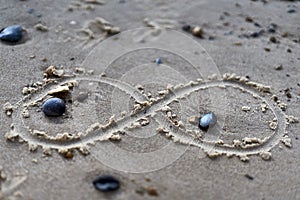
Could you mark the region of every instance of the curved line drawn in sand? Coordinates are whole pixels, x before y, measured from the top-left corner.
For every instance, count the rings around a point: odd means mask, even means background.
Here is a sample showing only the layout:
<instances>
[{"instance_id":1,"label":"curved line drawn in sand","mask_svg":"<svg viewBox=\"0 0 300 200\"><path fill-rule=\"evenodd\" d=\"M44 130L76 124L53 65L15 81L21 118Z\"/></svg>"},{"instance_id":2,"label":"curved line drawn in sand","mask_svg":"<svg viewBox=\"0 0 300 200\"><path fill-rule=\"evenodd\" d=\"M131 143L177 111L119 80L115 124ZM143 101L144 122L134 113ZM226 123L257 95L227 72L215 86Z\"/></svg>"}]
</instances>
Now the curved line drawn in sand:
<instances>
[{"instance_id":1,"label":"curved line drawn in sand","mask_svg":"<svg viewBox=\"0 0 300 200\"><path fill-rule=\"evenodd\" d=\"M212 157L215 152L219 155L236 155L241 157L247 155L259 154L263 152L268 152L279 143L285 133L286 123L285 115L279 107L273 105L273 103L261 96L259 92L253 89L251 85L247 85L248 82L243 83L239 82L239 78L235 80L227 80L226 78L222 80L206 81L198 80L200 81L191 82L185 85L176 86L173 88L169 88L168 93L161 98L154 102L144 101L143 97L137 95L131 90L135 90L125 84L119 88L139 100L139 103L146 105L139 110L134 111L126 117L119 119L112 119L110 123L106 125L98 125L98 127L93 127L95 131L93 132L88 132L82 137L65 139L63 138L53 138L40 135L37 137L31 134L30 129L24 132L25 125L22 116L22 107L26 106L35 105L36 101L41 101L53 88L50 87L48 90L44 91L45 95L40 95L35 99L24 104L15 109L13 118L14 124L14 131L18 132L19 136L24 140L35 143L44 147L59 149L70 148L79 148L85 145L98 141L105 140L109 138L115 133L127 128L137 121L148 116L152 116L163 126L166 118L165 114L159 111L164 110L164 107L174 101L184 98L190 94L199 90L203 90L214 87L220 87L224 89L228 87L238 88L242 92L246 92L250 94L255 98L260 99L263 104L264 102L275 115L278 123L272 135L264 141L261 141L259 145L240 146L238 149L234 144L231 146L227 145L217 144L215 142L195 141L191 136L187 135L183 125L178 127L176 134L165 125L157 130L165 134L169 133L169 137L176 142L188 144L199 147L205 151ZM61 85L76 81L78 82L87 80L107 83L116 87L121 82L105 78L93 79L89 77L79 77L65 81L59 84ZM170 119L169 123L174 126L176 126ZM147 110L146 114L143 112Z\"/></svg>"},{"instance_id":2,"label":"curved line drawn in sand","mask_svg":"<svg viewBox=\"0 0 300 200\"><path fill-rule=\"evenodd\" d=\"M287 147L291 144L286 132L286 122L297 122L296 118L286 116L279 107L263 96L271 94L270 87L250 81L244 77L228 74L221 76L217 68L204 49L191 39L176 32L163 32L153 36L151 29L140 29L125 32L101 43L91 53L84 62L82 66L91 66L95 74L102 74L102 76L86 75L57 80L54 84L45 86L34 94L29 95L14 108L12 117L13 121L12 130L6 136L9 140L14 140L19 136L21 140L28 142L29 150L36 150L39 145L43 148L44 153L49 154L51 149L57 149L61 154L77 149L84 154L89 154L89 145L93 145L97 141L103 141L93 147L92 155L104 164L117 170L136 173L147 172L161 169L173 163L186 152L189 146L195 146L200 148L211 158L221 155L238 156L243 161L248 161L248 156L258 154L267 161L271 158L270 150L282 141ZM232 145L219 140L225 121L226 110L218 109L214 110L218 118L217 126L202 134L195 124L194 128L183 122L187 120L185 114L190 112L183 101L187 100L192 95L203 90L207 91L212 105L219 105L223 108L229 99L225 96L227 88L234 88L242 93L246 93L259 100L265 109L270 109L276 118L269 127L274 131L266 138L246 138L241 141L232 141ZM114 88L111 93L110 105L111 115L107 123L103 125L99 121L101 116L97 116L95 120L85 126L85 130L77 133L58 132L53 136L45 131L37 130L26 123L24 119L24 112L31 108L38 108L45 99L60 88L72 93L84 83L88 84L100 83ZM148 126L152 132L159 133L169 139L167 144L154 151L146 152L133 152L119 147L116 142L123 138L124 134L137 138L137 134L130 134L140 130L144 131ZM180 66L173 65L165 59L163 64L147 63L143 59L139 60L145 52L150 53L152 49L171 56L175 56L178 61L186 64L193 73L190 75L185 73ZM124 56L119 55L126 55L125 58L138 57L136 65L127 64L124 73L117 73L123 68L118 68ZM151 97L137 88L135 84L141 84L146 88L150 85L159 94L155 97ZM174 102L179 104L175 117L172 108ZM121 113L115 108L120 105L127 112ZM188 45L188 50L183 47L181 41ZM145 136L141 135L142 139L147 139L149 134ZM176 46L170 41L179 41ZM217 97L214 88L219 88ZM113 47L118 50L108 50ZM158 127L151 127L152 123ZM158 91L161 87L166 89ZM71 128L76 131L76 126ZM133 103L129 104L131 98ZM154 137L159 134L150 135ZM141 34L144 37L138 38Z\"/></svg>"},{"instance_id":3,"label":"curved line drawn in sand","mask_svg":"<svg viewBox=\"0 0 300 200\"><path fill-rule=\"evenodd\" d=\"M158 26L150 28L144 28L125 31L100 43L87 57L83 63L83 66L90 66L96 74L104 73L108 77L114 78L127 83L135 87L154 104L160 98L170 85L178 85L182 83L186 83L197 78L207 77L214 73L219 77L221 76L218 69L213 60L199 43L179 32L166 30ZM145 172L158 170L171 164L186 152L189 146L177 145L169 141L167 144L153 148L149 147L145 152L135 152L119 146L107 144L97 146L97 150L92 155L104 164L120 171L139 172ZM115 88L111 95L111 104L112 114L117 115L123 111L127 113L132 113L132 107L142 113L141 118L130 124L129 130L125 130L126 134L136 139L136 142L140 143L137 148L141 149L149 143L152 139L157 137L157 132L155 131L158 127L171 126L167 119L160 119L151 113L151 108L146 108L148 103L130 105L130 98ZM181 113L187 113L185 108L179 100L178 106ZM162 63L158 65L153 61L161 57ZM164 109L167 114L176 115L173 111ZM178 119L171 119L175 122L181 123L177 112ZM212 98L213 104L218 104L217 99ZM155 96L156 92L161 92L162 95ZM171 92L170 95L177 96L176 92ZM220 109L217 113L224 115ZM211 93L209 88L206 93ZM173 132L177 130L173 128ZM176 124L175 127L181 124ZM144 114L145 111L148 115Z\"/></svg>"}]
</instances>

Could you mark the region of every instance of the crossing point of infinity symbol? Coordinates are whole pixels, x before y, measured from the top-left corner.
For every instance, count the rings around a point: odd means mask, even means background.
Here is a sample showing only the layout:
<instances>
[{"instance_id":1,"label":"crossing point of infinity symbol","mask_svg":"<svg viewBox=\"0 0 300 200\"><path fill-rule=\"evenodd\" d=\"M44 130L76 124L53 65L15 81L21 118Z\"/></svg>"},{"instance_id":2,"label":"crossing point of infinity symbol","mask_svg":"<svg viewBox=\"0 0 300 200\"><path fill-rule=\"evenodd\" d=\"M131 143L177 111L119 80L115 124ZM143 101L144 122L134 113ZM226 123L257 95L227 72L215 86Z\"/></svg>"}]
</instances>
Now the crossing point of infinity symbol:
<instances>
[{"instance_id":1,"label":"crossing point of infinity symbol","mask_svg":"<svg viewBox=\"0 0 300 200\"><path fill-rule=\"evenodd\" d=\"M84 154L89 153L102 163L114 169L127 172L140 173L158 170L170 165L181 157L188 149L192 145L200 148L199 159L207 156L214 157L220 155L235 155L246 161L249 155L258 154L267 159L270 154L270 150L286 137L286 115L264 95L270 95L269 87L250 81L243 77L232 75L221 76L216 65L204 49L195 41L179 32L168 30L137 29L123 32L100 43L87 57L82 65L87 73L57 80L51 84L47 84L34 93L26 97L15 106L12 117L14 126L12 130L6 137L13 139L19 136L22 141L28 142L30 150L34 150L39 146L43 147L45 153L49 153L49 149L57 149L61 154L73 149L78 149ZM272 129L265 133L262 138L257 137L261 130L253 129L254 133L230 132L230 123L237 123L237 118L233 119L233 112L237 112L236 105L244 104L239 99L252 99L248 104L264 105L268 112L260 113L263 120L255 120L258 122L272 118ZM64 116L56 118L46 118L39 110L41 103L59 89L68 91L67 112ZM191 123L191 118L198 118L206 112L213 112L218 118L217 124L205 133L198 128L198 124ZM243 115L257 113L257 109L252 112L242 112ZM256 124L254 128L260 127ZM160 62L156 62L159 57Z\"/></svg>"}]
</instances>

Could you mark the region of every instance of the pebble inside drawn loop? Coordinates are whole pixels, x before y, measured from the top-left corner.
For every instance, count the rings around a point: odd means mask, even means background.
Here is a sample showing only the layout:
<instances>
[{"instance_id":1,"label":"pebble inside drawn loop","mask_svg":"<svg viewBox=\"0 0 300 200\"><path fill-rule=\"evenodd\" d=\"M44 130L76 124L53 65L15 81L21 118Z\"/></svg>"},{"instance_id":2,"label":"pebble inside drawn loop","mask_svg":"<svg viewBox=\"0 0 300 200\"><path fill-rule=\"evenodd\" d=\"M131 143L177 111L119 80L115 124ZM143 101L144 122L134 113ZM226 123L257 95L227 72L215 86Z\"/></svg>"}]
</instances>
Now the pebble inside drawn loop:
<instances>
[{"instance_id":1,"label":"pebble inside drawn loop","mask_svg":"<svg viewBox=\"0 0 300 200\"><path fill-rule=\"evenodd\" d=\"M114 168L126 171L133 169L138 172L151 171L167 166L182 155L190 145L201 148L210 159L222 155L235 155L243 161L248 161L250 155L259 155L265 160L271 157L269 153L280 141L290 146L286 134L286 118L280 105L275 105L264 95L272 95L271 87L252 81L245 77L232 74L225 74L221 76L216 67L205 51L193 43L190 38L185 38L176 32L162 31L160 35L150 36L152 29L137 30L120 34L117 40L104 41L100 46L94 49L82 65L91 67L69 75L62 73L58 76L52 76L54 68L46 73L45 83L36 84L32 92L26 92L23 100L10 111L15 126L5 136L11 140L18 137L29 144L43 147L44 153L51 154L51 148L63 152L76 149L85 155L90 153L89 146L95 144L96 151L90 152L100 161ZM258 109L240 108L245 105L239 105L238 114L243 115L247 123L248 115L257 111L261 116L268 115L277 120L269 119L265 126L270 127L268 134L258 137L259 133L236 133L237 137L226 141L228 137L232 137L230 124L237 122L235 116L219 108L239 94L248 95L249 100L255 101ZM122 145L122 140L129 136L138 140L164 136L165 148L159 148L149 154L141 153L132 153L115 146ZM180 46L175 46L169 41L175 39L179 41L191 42L190 48L203 53L198 55L191 54ZM112 48L116 41L123 41L123 36L130 45L124 45L129 49L121 49L117 51L103 51L103 49ZM153 49L142 46L149 43L141 43L136 40L136 33L144 35L143 40L153 41ZM36 110L41 107L44 114L51 116L64 116L48 120L44 117L40 123L34 123L42 117L42 113ZM155 161L163 154L168 154L168 160L164 160L159 163ZM159 64L150 61L161 56L165 61ZM126 66L121 66L123 57L130 58ZM153 55L148 59L139 55L146 52ZM185 67L189 67L195 73L185 74ZM164 43L153 40L153 37L163 37ZM211 68L204 68L197 64L202 61ZM173 65L174 59L183 65ZM190 118L198 117L198 123ZM102 58L98 57L99 52L103 53ZM114 55L109 55L105 52L114 52ZM137 62L134 66L130 60ZM134 163L145 163L139 166ZM126 161L122 155L127 155ZM235 94L232 98L231 91ZM62 100L56 95L61 95ZM87 72L93 69L93 73ZM32 127L27 125L31 123Z\"/></svg>"},{"instance_id":2,"label":"pebble inside drawn loop","mask_svg":"<svg viewBox=\"0 0 300 200\"><path fill-rule=\"evenodd\" d=\"M66 108L65 104L63 100L59 98L50 98L45 101L42 106L42 111L43 111L45 115L50 116L60 116L65 112Z\"/></svg>"}]
</instances>

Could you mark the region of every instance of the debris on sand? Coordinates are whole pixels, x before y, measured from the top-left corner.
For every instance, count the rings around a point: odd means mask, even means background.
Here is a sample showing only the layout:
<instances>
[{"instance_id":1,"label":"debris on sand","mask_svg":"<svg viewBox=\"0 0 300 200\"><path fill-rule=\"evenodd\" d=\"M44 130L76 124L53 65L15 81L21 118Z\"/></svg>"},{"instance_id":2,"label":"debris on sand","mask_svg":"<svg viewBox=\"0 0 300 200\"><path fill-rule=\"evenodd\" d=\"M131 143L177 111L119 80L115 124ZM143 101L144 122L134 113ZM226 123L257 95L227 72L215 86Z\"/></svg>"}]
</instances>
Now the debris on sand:
<instances>
[{"instance_id":1,"label":"debris on sand","mask_svg":"<svg viewBox=\"0 0 300 200\"><path fill-rule=\"evenodd\" d=\"M196 27L192 28L191 33L195 36L201 38L203 38L203 35L204 33L202 28L198 26L194 26Z\"/></svg>"},{"instance_id":2,"label":"debris on sand","mask_svg":"<svg viewBox=\"0 0 300 200\"><path fill-rule=\"evenodd\" d=\"M47 32L48 31L48 27L40 23L39 23L35 25L34 28L39 31L43 32Z\"/></svg>"},{"instance_id":3,"label":"debris on sand","mask_svg":"<svg viewBox=\"0 0 300 200\"><path fill-rule=\"evenodd\" d=\"M56 69L56 67L52 65L48 67L44 72L44 78L59 78L63 76L64 72L65 71Z\"/></svg>"},{"instance_id":4,"label":"debris on sand","mask_svg":"<svg viewBox=\"0 0 300 200\"><path fill-rule=\"evenodd\" d=\"M204 33L203 28L202 28L199 26L192 26L188 24L186 24L182 26L182 30L187 32L190 33L196 37L198 37L202 39L204 38Z\"/></svg>"},{"instance_id":5,"label":"debris on sand","mask_svg":"<svg viewBox=\"0 0 300 200\"><path fill-rule=\"evenodd\" d=\"M7 116L11 116L11 115L13 111L13 106L11 105L12 104L8 102L3 105L3 109Z\"/></svg>"}]
</instances>

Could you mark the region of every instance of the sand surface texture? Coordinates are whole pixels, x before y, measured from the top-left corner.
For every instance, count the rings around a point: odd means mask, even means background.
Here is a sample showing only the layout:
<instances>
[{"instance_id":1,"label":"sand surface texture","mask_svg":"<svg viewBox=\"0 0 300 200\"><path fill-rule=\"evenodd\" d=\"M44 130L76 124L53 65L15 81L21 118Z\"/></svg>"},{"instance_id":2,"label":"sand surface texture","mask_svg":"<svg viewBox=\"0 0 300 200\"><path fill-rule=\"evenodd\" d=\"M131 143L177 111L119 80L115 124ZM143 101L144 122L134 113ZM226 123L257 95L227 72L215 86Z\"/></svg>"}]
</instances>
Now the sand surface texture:
<instances>
[{"instance_id":1,"label":"sand surface texture","mask_svg":"<svg viewBox=\"0 0 300 200\"><path fill-rule=\"evenodd\" d=\"M228 199L300 199L299 165L300 149L299 145L300 65L300 1L134 1L120 0L113 1L91 0L60 1L0 0L1 29L13 25L21 25L23 29L22 40L12 43L0 41L1 92L0 101L2 108L0 115L0 199L23 199L28 200L47 199ZM48 117L42 111L43 102L52 97L62 98L66 105L66 111L62 116ZM92 182L100 175L111 175L120 181L120 189L106 193L96 190ZM215 114L217 121L206 130L199 128L198 118L210 112Z\"/></svg>"}]
</instances>

